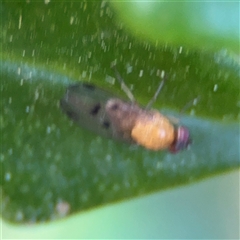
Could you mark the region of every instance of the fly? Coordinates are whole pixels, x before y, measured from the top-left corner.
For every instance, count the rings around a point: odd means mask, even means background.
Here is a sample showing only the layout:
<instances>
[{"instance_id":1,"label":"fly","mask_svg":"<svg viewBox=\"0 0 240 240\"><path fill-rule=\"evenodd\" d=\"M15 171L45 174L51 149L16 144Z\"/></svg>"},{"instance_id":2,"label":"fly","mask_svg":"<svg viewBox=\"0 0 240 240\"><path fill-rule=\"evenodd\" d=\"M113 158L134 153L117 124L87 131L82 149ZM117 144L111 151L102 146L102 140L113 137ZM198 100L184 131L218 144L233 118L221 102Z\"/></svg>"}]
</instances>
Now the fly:
<instances>
[{"instance_id":1,"label":"fly","mask_svg":"<svg viewBox=\"0 0 240 240\"><path fill-rule=\"evenodd\" d=\"M155 151L167 149L171 152L175 153L186 148L191 142L189 132L187 128L183 126L176 125L167 117L162 114L158 111L150 108L156 100L164 84L164 79L160 84L155 94L145 108L140 107L135 100L133 95L130 90L126 85L117 70L115 69L117 78L121 84L122 88L130 100L130 102L117 97L115 95L93 85L86 83L77 83L68 87L65 95L60 102L60 106L70 119L77 123L81 127L83 127L99 134L105 137L121 140L133 144L137 144L142 146L147 149Z\"/></svg>"}]
</instances>

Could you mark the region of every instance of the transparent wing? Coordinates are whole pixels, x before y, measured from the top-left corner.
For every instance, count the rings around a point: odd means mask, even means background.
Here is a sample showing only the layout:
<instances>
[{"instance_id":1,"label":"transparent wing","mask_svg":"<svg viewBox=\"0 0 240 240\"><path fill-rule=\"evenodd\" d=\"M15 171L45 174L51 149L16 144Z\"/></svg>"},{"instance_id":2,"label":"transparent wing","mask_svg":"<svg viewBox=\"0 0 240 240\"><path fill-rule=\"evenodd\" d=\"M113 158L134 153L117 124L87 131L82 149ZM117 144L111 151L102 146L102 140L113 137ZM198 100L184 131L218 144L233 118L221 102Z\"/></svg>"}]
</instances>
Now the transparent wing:
<instances>
[{"instance_id":1,"label":"transparent wing","mask_svg":"<svg viewBox=\"0 0 240 240\"><path fill-rule=\"evenodd\" d=\"M79 84L72 85L68 87L65 95L60 101L60 105L62 109L70 119L77 123L79 126L87 129L101 135L105 137L116 138L115 133L114 135L114 130L108 116L107 116L105 107L108 100L112 98L116 98L117 97L108 92L89 84L85 83L77 83Z\"/></svg>"}]
</instances>

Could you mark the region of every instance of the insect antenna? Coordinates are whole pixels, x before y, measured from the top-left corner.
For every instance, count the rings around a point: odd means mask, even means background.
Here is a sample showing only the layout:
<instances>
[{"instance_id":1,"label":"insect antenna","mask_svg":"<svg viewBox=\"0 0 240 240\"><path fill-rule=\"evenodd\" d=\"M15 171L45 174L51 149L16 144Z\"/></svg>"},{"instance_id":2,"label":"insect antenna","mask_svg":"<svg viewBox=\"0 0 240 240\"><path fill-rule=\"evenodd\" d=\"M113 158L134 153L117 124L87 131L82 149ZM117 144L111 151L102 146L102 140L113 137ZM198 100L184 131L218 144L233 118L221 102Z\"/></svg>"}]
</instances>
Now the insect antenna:
<instances>
[{"instance_id":1,"label":"insect antenna","mask_svg":"<svg viewBox=\"0 0 240 240\"><path fill-rule=\"evenodd\" d=\"M153 97L146 106L145 109L148 109L146 110L150 109L156 100L165 82L166 78L167 77L163 78L158 87Z\"/></svg>"},{"instance_id":2,"label":"insect antenna","mask_svg":"<svg viewBox=\"0 0 240 240\"><path fill-rule=\"evenodd\" d=\"M128 88L120 74L117 70L115 65L111 67L114 69L116 76L117 79L120 84L122 89L126 94L132 103L135 103L136 101L130 89Z\"/></svg>"}]
</instances>

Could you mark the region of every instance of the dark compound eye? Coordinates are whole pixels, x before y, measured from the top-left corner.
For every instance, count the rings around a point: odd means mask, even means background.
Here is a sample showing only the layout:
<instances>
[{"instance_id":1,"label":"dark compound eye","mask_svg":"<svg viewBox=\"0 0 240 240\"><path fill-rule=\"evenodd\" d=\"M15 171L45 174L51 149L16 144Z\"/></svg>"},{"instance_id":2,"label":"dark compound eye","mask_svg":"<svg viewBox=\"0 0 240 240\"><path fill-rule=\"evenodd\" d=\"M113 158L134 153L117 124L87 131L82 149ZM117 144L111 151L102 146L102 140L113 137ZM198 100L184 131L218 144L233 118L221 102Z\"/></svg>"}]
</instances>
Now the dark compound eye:
<instances>
[{"instance_id":1,"label":"dark compound eye","mask_svg":"<svg viewBox=\"0 0 240 240\"><path fill-rule=\"evenodd\" d=\"M101 109L101 105L99 103L97 104L91 109L90 114L94 116L98 114L99 110Z\"/></svg>"}]
</instances>

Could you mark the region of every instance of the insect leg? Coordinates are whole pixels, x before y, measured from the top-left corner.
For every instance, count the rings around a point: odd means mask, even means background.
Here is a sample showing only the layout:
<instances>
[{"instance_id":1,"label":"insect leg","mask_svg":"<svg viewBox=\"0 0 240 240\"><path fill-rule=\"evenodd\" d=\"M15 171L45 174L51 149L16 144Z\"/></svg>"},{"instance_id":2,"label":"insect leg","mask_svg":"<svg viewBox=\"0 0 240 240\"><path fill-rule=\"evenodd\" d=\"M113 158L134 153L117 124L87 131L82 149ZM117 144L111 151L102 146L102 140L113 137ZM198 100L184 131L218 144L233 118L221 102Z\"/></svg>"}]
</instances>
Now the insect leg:
<instances>
[{"instance_id":1,"label":"insect leg","mask_svg":"<svg viewBox=\"0 0 240 240\"><path fill-rule=\"evenodd\" d=\"M130 101L134 103L135 102L136 102L134 97L131 91L127 86L124 81L119 72L117 71L116 66L113 66L116 76L116 77L120 84L122 89L126 94L130 100Z\"/></svg>"},{"instance_id":2,"label":"insect leg","mask_svg":"<svg viewBox=\"0 0 240 240\"><path fill-rule=\"evenodd\" d=\"M145 108L145 109L149 109L153 106L152 105L156 100L164 84L165 80L165 77L160 83L157 90L154 95L153 97L149 102Z\"/></svg>"}]
</instances>

